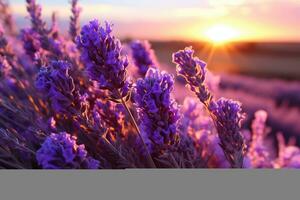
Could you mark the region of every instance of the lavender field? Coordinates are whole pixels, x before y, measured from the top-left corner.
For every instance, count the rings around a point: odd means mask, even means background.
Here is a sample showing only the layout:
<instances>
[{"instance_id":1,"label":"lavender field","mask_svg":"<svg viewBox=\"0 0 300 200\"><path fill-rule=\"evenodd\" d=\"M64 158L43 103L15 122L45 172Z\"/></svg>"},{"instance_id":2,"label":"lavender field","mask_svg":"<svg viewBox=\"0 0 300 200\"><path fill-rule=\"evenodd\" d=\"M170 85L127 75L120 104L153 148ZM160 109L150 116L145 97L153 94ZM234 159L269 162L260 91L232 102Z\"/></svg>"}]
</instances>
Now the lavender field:
<instances>
[{"instance_id":1,"label":"lavender field","mask_svg":"<svg viewBox=\"0 0 300 200\"><path fill-rule=\"evenodd\" d=\"M0 0L0 133L0 169L115 169L140 168L300 168L300 73L299 44L286 44L283 49L279 44L235 44L235 48L225 52L221 47L215 49L213 58L206 44L191 42L164 42L119 38L115 30L119 25L107 19L91 19L80 24L81 8L77 0L71 0L69 7L71 13L67 25L67 31L60 28L55 14L50 21L43 18L43 7L34 0L26 0L26 6L28 26L24 28L17 26L7 1Z\"/></svg>"}]
</instances>

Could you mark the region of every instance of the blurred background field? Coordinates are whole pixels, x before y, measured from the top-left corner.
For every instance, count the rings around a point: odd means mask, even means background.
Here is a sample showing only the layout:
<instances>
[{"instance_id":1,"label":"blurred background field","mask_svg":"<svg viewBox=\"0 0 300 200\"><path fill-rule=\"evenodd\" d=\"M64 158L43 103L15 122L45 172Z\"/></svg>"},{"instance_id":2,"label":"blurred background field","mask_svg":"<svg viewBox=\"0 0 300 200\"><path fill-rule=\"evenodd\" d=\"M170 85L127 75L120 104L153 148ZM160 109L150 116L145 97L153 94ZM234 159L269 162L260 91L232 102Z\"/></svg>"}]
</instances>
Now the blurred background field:
<instances>
[{"instance_id":1,"label":"blurred background field","mask_svg":"<svg viewBox=\"0 0 300 200\"><path fill-rule=\"evenodd\" d=\"M204 60L208 63L208 68L212 71L220 73L227 73L242 74L265 78L277 78L291 80L300 80L300 43L288 43L280 42L274 43L242 42L230 43L214 47L213 44L197 42L152 42L152 45L159 59L162 63L171 64L170 55L177 50L189 46L193 46L197 53L198 57Z\"/></svg>"},{"instance_id":2,"label":"blurred background field","mask_svg":"<svg viewBox=\"0 0 300 200\"><path fill-rule=\"evenodd\" d=\"M300 47L300 43L262 43L248 42L230 43L220 46L215 46L209 43L191 42L154 42L151 43L162 68L176 75L175 65L171 62L171 53L186 46L193 46L197 52L197 56L207 62L209 69L216 74L220 75L220 87L217 95L235 99L242 101L244 111L248 114L244 124L248 128L251 121L256 110L263 109L267 111L269 115L268 124L272 129L271 138L278 132L283 132L287 138L296 137L298 145L300 141ZM187 95L191 95L181 82L178 80L175 90L175 94L178 100L182 101Z\"/></svg>"}]
</instances>

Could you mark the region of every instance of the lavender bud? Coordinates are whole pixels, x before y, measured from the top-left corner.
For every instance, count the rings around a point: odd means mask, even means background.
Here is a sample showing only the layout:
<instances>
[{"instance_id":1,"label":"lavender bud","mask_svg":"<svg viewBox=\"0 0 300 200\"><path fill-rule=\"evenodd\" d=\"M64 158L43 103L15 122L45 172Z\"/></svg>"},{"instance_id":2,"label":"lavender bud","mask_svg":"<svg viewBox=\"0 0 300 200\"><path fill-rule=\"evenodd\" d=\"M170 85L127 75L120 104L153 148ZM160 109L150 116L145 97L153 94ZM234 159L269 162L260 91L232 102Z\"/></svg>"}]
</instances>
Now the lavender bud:
<instances>
[{"instance_id":1,"label":"lavender bud","mask_svg":"<svg viewBox=\"0 0 300 200\"><path fill-rule=\"evenodd\" d=\"M203 105L195 98L187 97L184 101L182 108L183 117L181 121L180 127L182 131L182 134L188 134L189 137L193 139L196 148L201 156L202 160L207 160L207 167L220 168L230 167L219 144L220 142L217 134L214 130L214 125L212 119L205 113L205 109Z\"/></svg>"},{"instance_id":2,"label":"lavender bud","mask_svg":"<svg viewBox=\"0 0 300 200\"><path fill-rule=\"evenodd\" d=\"M36 88L44 92L49 99L54 110L59 113L64 113L66 114L72 112L72 105L74 101L74 94L75 88L73 79L68 73L70 66L69 62L61 61L52 61L50 66L46 67L42 67L37 77L36 82Z\"/></svg>"},{"instance_id":3,"label":"lavender bud","mask_svg":"<svg viewBox=\"0 0 300 200\"><path fill-rule=\"evenodd\" d=\"M2 18L3 23L7 29L10 34L14 35L16 31L15 22L14 24L13 12L12 14L11 9L8 1L5 1L1 0L0 3L0 11L1 15L0 18Z\"/></svg>"},{"instance_id":4,"label":"lavender bud","mask_svg":"<svg viewBox=\"0 0 300 200\"><path fill-rule=\"evenodd\" d=\"M9 73L12 67L11 66L8 62L6 58L0 55L0 78L5 78Z\"/></svg>"},{"instance_id":5,"label":"lavender bud","mask_svg":"<svg viewBox=\"0 0 300 200\"><path fill-rule=\"evenodd\" d=\"M255 118L252 123L251 128L252 126L252 140L249 148L248 155L249 158L251 162L251 166L255 167L256 168L271 168L272 166L271 159L270 161L268 149L266 148L264 140L265 138L266 132L266 128L265 124L267 119L267 114L264 110L260 110L255 113Z\"/></svg>"},{"instance_id":6,"label":"lavender bud","mask_svg":"<svg viewBox=\"0 0 300 200\"><path fill-rule=\"evenodd\" d=\"M141 41L135 40L137 41L133 41L130 46L132 51L132 55L135 65L138 69L138 73L139 73L141 77L144 77L149 67L153 67L157 66L157 62L155 57L154 52L151 48L151 46L149 42L147 41Z\"/></svg>"},{"instance_id":7,"label":"lavender bud","mask_svg":"<svg viewBox=\"0 0 300 200\"><path fill-rule=\"evenodd\" d=\"M227 159L232 167L242 167L243 165L244 142L240 132L240 122L242 118L241 110L240 105L236 102L222 98L215 102L212 95L208 89L205 82L206 74L206 64L198 58L194 56L194 51L191 47L179 51L173 54L173 62L177 64L177 71L178 75L183 76L185 79L192 92L194 92L199 99L205 106L214 122L219 136L221 146Z\"/></svg>"},{"instance_id":8,"label":"lavender bud","mask_svg":"<svg viewBox=\"0 0 300 200\"><path fill-rule=\"evenodd\" d=\"M205 86L206 64L198 58L194 56L194 50L190 47L179 51L173 54L173 62L178 65L177 66L177 74L180 76L184 77L191 91L195 93L202 103L203 103L207 106L208 106L212 98L211 94L208 90L206 84Z\"/></svg>"},{"instance_id":9,"label":"lavender bud","mask_svg":"<svg viewBox=\"0 0 300 200\"><path fill-rule=\"evenodd\" d=\"M281 132L277 134L278 146L278 157L273 164L273 167L276 168L300 168L300 149L296 146L291 145L287 145L286 146L284 137Z\"/></svg>"},{"instance_id":10,"label":"lavender bud","mask_svg":"<svg viewBox=\"0 0 300 200\"><path fill-rule=\"evenodd\" d=\"M220 144L228 161L229 161L232 167L239 168L243 167L243 160L244 142L240 132L241 120L243 119L243 115L241 113L241 108L239 103L229 99L221 98L215 104L215 105L210 107L210 111L215 119L216 128L220 139Z\"/></svg>"},{"instance_id":11,"label":"lavender bud","mask_svg":"<svg viewBox=\"0 0 300 200\"><path fill-rule=\"evenodd\" d=\"M212 121L206 113L204 106L195 98L194 98L189 97L185 98L181 109L183 116L181 120L181 125L183 130L187 130L187 128L191 128L195 131L206 129L204 130L212 130L213 128L213 123Z\"/></svg>"},{"instance_id":12,"label":"lavender bud","mask_svg":"<svg viewBox=\"0 0 300 200\"><path fill-rule=\"evenodd\" d=\"M72 16L70 17L69 34L73 41L75 41L76 38L79 33L80 28L79 25L79 17L81 10L81 9L78 5L78 0L72 0L71 3L71 8Z\"/></svg>"},{"instance_id":13,"label":"lavender bud","mask_svg":"<svg viewBox=\"0 0 300 200\"><path fill-rule=\"evenodd\" d=\"M29 55L32 60L35 60L36 56L36 53L40 51L41 47L40 39L40 35L36 33L33 29L23 29L21 32L21 38L23 42L23 48L24 48L27 55Z\"/></svg>"},{"instance_id":14,"label":"lavender bud","mask_svg":"<svg viewBox=\"0 0 300 200\"><path fill-rule=\"evenodd\" d=\"M97 20L93 20L83 27L80 35L77 39L77 45L82 51L81 57L86 66L87 71L90 78L98 83L100 89L109 90L111 99L119 99L124 97L128 95L130 83L127 79L126 74L126 69L128 65L128 61L127 58L121 55L121 44L119 40L115 38L112 34L112 28L110 24L106 23L105 27L101 27Z\"/></svg>"},{"instance_id":15,"label":"lavender bud","mask_svg":"<svg viewBox=\"0 0 300 200\"><path fill-rule=\"evenodd\" d=\"M147 73L144 79L138 79L135 88L134 97L135 103L137 106L138 114L140 121L141 132L145 139L147 139L150 150L153 152L159 151L167 147L171 146L175 144L177 139L177 123L179 119L179 110L175 100L171 98L171 91L173 90L174 82L173 76L165 72L160 72L158 69L150 68Z\"/></svg>"},{"instance_id":16,"label":"lavender bud","mask_svg":"<svg viewBox=\"0 0 300 200\"><path fill-rule=\"evenodd\" d=\"M109 133L118 135L118 136L122 135L121 136L125 135L126 131L124 125L125 127L125 119L124 121L125 115L125 111L124 107L120 104L117 104L113 102L109 101L105 101L97 100L94 108L97 113L101 119L101 120L105 127L107 127Z\"/></svg>"},{"instance_id":17,"label":"lavender bud","mask_svg":"<svg viewBox=\"0 0 300 200\"><path fill-rule=\"evenodd\" d=\"M281 162L281 167L284 168L300 168L300 149L298 147L294 146L287 146L289 147L285 147L285 148L282 155Z\"/></svg>"},{"instance_id":18,"label":"lavender bud","mask_svg":"<svg viewBox=\"0 0 300 200\"><path fill-rule=\"evenodd\" d=\"M41 6L37 4L35 0L26 0L27 4L27 10L30 16L32 26L32 30L36 32L40 37L40 43L43 49L47 50L53 54L52 56L56 58L62 57L62 47L63 49L61 42L56 39L58 38L51 38L50 34L52 29L48 30L47 31L46 24L42 19L42 10Z\"/></svg>"},{"instance_id":19,"label":"lavender bud","mask_svg":"<svg viewBox=\"0 0 300 200\"><path fill-rule=\"evenodd\" d=\"M39 165L44 169L95 169L99 168L100 162L88 156L84 145L76 145L76 137L69 134L65 132L62 132L57 134L53 133L49 136L46 139L39 150L36 153L36 158Z\"/></svg>"},{"instance_id":20,"label":"lavender bud","mask_svg":"<svg viewBox=\"0 0 300 200\"><path fill-rule=\"evenodd\" d=\"M46 27L45 29L46 24L42 19L42 10L41 6L37 4L35 0L26 0L27 4L27 10L30 16L32 26L33 30L42 35L45 34L46 34Z\"/></svg>"}]
</instances>

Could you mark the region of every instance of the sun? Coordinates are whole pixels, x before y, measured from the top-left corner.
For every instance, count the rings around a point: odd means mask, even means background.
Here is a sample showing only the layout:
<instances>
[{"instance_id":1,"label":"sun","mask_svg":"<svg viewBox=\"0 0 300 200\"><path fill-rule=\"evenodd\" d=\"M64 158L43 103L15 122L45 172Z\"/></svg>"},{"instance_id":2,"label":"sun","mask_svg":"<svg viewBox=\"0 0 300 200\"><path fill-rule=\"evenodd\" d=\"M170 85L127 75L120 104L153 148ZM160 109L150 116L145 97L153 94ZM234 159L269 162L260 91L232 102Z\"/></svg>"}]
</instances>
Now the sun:
<instances>
[{"instance_id":1,"label":"sun","mask_svg":"<svg viewBox=\"0 0 300 200\"><path fill-rule=\"evenodd\" d=\"M221 44L235 40L239 37L239 32L235 29L229 26L221 24L217 25L216 25L209 28L204 32L204 34L209 40L215 44Z\"/></svg>"}]
</instances>

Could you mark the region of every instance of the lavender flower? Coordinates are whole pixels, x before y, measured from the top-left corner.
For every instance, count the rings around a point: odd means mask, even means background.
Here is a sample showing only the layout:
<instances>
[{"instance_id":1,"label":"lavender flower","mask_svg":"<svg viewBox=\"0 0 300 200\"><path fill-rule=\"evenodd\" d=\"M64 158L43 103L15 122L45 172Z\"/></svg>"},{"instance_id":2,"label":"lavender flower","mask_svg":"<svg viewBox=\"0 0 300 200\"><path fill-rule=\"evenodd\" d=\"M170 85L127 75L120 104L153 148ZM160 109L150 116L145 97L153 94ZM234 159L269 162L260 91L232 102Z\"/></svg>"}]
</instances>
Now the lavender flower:
<instances>
[{"instance_id":1,"label":"lavender flower","mask_svg":"<svg viewBox=\"0 0 300 200\"><path fill-rule=\"evenodd\" d=\"M44 92L49 99L51 103L52 107L56 112L65 114L72 113L74 109L72 107L75 99L74 94L75 88L73 79L68 72L70 68L70 63L63 61L52 61L51 65L47 67L42 67L37 77L36 82L36 86L40 91Z\"/></svg>"},{"instance_id":2,"label":"lavender flower","mask_svg":"<svg viewBox=\"0 0 300 200\"><path fill-rule=\"evenodd\" d=\"M6 77L9 73L11 69L11 66L6 59L6 58L0 55L0 78L2 78Z\"/></svg>"},{"instance_id":3,"label":"lavender flower","mask_svg":"<svg viewBox=\"0 0 300 200\"><path fill-rule=\"evenodd\" d=\"M101 119L102 122L108 130L108 132L112 135L122 136L126 135L125 122L124 117L125 119L125 110L123 106L124 105L113 103L115 102L107 101L103 101L97 100L94 109L94 114L98 114Z\"/></svg>"},{"instance_id":4,"label":"lavender flower","mask_svg":"<svg viewBox=\"0 0 300 200\"><path fill-rule=\"evenodd\" d=\"M31 29L23 29L21 32L21 38L23 42L23 48L25 49L26 53L26 54L30 56L32 60L36 60L35 59L37 55L41 49L40 35L36 33L36 32Z\"/></svg>"},{"instance_id":5,"label":"lavender flower","mask_svg":"<svg viewBox=\"0 0 300 200\"><path fill-rule=\"evenodd\" d=\"M31 21L32 26L33 30L42 35L45 35L46 33L46 24L42 19L42 10L41 6L37 4L35 0L26 0L27 4L27 10L30 15Z\"/></svg>"},{"instance_id":6,"label":"lavender flower","mask_svg":"<svg viewBox=\"0 0 300 200\"><path fill-rule=\"evenodd\" d=\"M0 25L0 78L5 77L8 75L15 64L15 56L11 50L10 45L9 47L8 42L4 34L3 28Z\"/></svg>"},{"instance_id":7,"label":"lavender flower","mask_svg":"<svg viewBox=\"0 0 300 200\"><path fill-rule=\"evenodd\" d=\"M2 19L3 23L7 29L10 34L14 34L16 30L15 24L14 21L10 7L9 2L1 0L0 1L0 18Z\"/></svg>"},{"instance_id":8,"label":"lavender flower","mask_svg":"<svg viewBox=\"0 0 300 200\"><path fill-rule=\"evenodd\" d=\"M185 79L192 92L194 92L199 99L205 106L213 120L215 124L220 140L220 144L222 148L227 159L232 167L242 167L243 165L244 142L240 132L240 122L242 118L240 105L236 102L222 98L215 102L212 95L205 84L206 72L206 64L198 58L194 56L194 52L191 47L190 47L173 54L173 62L177 64L177 71L178 75L183 76Z\"/></svg>"},{"instance_id":9,"label":"lavender flower","mask_svg":"<svg viewBox=\"0 0 300 200\"><path fill-rule=\"evenodd\" d=\"M205 63L198 58L194 56L194 50L190 47L179 51L173 54L173 62L177 64L177 71L178 75L184 77L191 91L195 93L202 103L203 103L208 107L212 97L211 93L209 92L205 83L206 67L206 63Z\"/></svg>"},{"instance_id":10,"label":"lavender flower","mask_svg":"<svg viewBox=\"0 0 300 200\"><path fill-rule=\"evenodd\" d=\"M26 0L27 4L27 10L30 16L32 27L32 31L33 31L40 35L40 39L41 47L46 50L52 53L52 57L58 58L62 57L62 47L63 49L61 42L56 39L58 38L52 37L50 36L51 30L47 30L46 25L46 24L42 19L42 10L41 6L37 4L35 0ZM57 33L53 35L57 35Z\"/></svg>"},{"instance_id":11,"label":"lavender flower","mask_svg":"<svg viewBox=\"0 0 300 200\"><path fill-rule=\"evenodd\" d=\"M213 123L212 121L206 113L205 110L204 106L195 98L190 97L186 97L184 100L181 110L183 117L181 120L181 127L184 132L188 132L188 129L192 129L193 131L194 132L205 129L206 130L212 130L213 128Z\"/></svg>"},{"instance_id":12,"label":"lavender flower","mask_svg":"<svg viewBox=\"0 0 300 200\"><path fill-rule=\"evenodd\" d=\"M218 92L221 79L219 75L216 75L211 72L207 70L206 73L205 82L204 82L208 89L210 91L214 93Z\"/></svg>"},{"instance_id":13,"label":"lavender flower","mask_svg":"<svg viewBox=\"0 0 300 200\"><path fill-rule=\"evenodd\" d=\"M148 139L148 144L150 149L154 152L159 151L167 147L171 146L175 144L177 139L177 123L180 117L179 116L178 107L175 101L170 96L173 89L174 81L173 77L169 74L165 72L160 72L158 69L150 68L147 73L145 79L138 79L135 88L134 99L137 106L140 123L141 131L143 136Z\"/></svg>"},{"instance_id":14,"label":"lavender flower","mask_svg":"<svg viewBox=\"0 0 300 200\"><path fill-rule=\"evenodd\" d=\"M248 168L300 168L300 148L295 146L298 138L294 133L298 131L296 126L289 130L292 124L275 124L274 131L285 130L287 135L277 134L278 148L270 148L274 143L266 137L270 128L266 127L267 113L263 111L257 111L250 129L241 129L242 114L240 104L231 100L215 97L220 79L210 73L203 61L196 57L192 48L187 48L173 54L173 61L177 66L177 74L184 77L187 85L198 98L185 98L182 108L177 105L171 95L174 84L172 76L155 68L157 65L154 53L147 41L133 41L125 50L121 48L121 43L114 36L111 25L107 23L100 26L97 20L89 22L79 33L79 11L78 0L69 0L72 5L69 28L69 37L63 37L59 30L58 22L54 13L48 27L42 17L41 6L37 4L37 0L25 0L32 26L21 31L21 38L13 31L12 16L6 1L0 0L0 20L4 26L0 33L0 168L37 168L56 169L101 168L118 168L139 167L214 168L241 167ZM225 76L220 87L227 89L234 86L244 90L274 95L269 92L261 92L269 88L270 83L261 82L255 87L244 77L234 83L227 81ZM297 121L299 114L295 109L280 108L278 121L289 121L293 118ZM127 73L129 63L125 55L131 53L135 67L130 68L133 77L141 77L134 86L134 91L131 96L131 85ZM263 98L265 107L272 112L274 98ZM285 99L290 97L289 102L294 100L300 84L294 83L293 95L285 95ZM242 90L238 95L244 102L252 95L245 95ZM274 81L276 89L284 86L282 81ZM178 96L181 100L184 93L179 90ZM221 90L226 96L230 95L227 90ZM290 112L294 115L284 116L285 112ZM290 137L286 145L284 137ZM251 116L252 108L247 106ZM88 76L84 76L84 67ZM35 69L40 69L37 75ZM229 79L235 78L230 75ZM95 156L96 160L90 156Z\"/></svg>"},{"instance_id":15,"label":"lavender flower","mask_svg":"<svg viewBox=\"0 0 300 200\"><path fill-rule=\"evenodd\" d=\"M4 35L4 31L1 25L0 27L0 55L3 56L7 57L8 58L13 57L13 53L12 53L10 48L9 47L8 42L5 36Z\"/></svg>"},{"instance_id":16,"label":"lavender flower","mask_svg":"<svg viewBox=\"0 0 300 200\"><path fill-rule=\"evenodd\" d=\"M88 169L95 169L99 168L100 161L96 160L91 157L87 156L87 152L84 145L76 145L76 137L69 134L65 132L62 132L58 134L53 133L49 136L46 139L39 150L36 153L36 158L40 166L44 169L81 169L79 168Z\"/></svg>"},{"instance_id":17,"label":"lavender flower","mask_svg":"<svg viewBox=\"0 0 300 200\"><path fill-rule=\"evenodd\" d=\"M196 148L201 156L202 160L207 160L207 166L211 168L224 168L229 167L229 163L227 161L222 149L219 144L220 140L217 134L214 130L214 125L212 119L205 113L205 109L203 105L195 98L187 97L184 101L181 111L182 111L183 117L180 122L180 128L182 133L181 137L182 139L182 135L186 134L193 139Z\"/></svg>"},{"instance_id":18,"label":"lavender flower","mask_svg":"<svg viewBox=\"0 0 300 200\"><path fill-rule=\"evenodd\" d=\"M285 140L282 134L280 133L277 134L278 148L278 158L273 163L273 167L276 168L300 168L300 151L299 147L292 145L287 145L285 144Z\"/></svg>"},{"instance_id":19,"label":"lavender flower","mask_svg":"<svg viewBox=\"0 0 300 200\"><path fill-rule=\"evenodd\" d=\"M75 41L77 34L78 36L79 30L79 17L81 10L81 9L78 5L78 0L72 0L71 3L72 8L71 6L72 17L71 15L70 19L69 34L73 41Z\"/></svg>"},{"instance_id":20,"label":"lavender flower","mask_svg":"<svg viewBox=\"0 0 300 200\"><path fill-rule=\"evenodd\" d=\"M280 167L283 168L300 168L300 149L298 147L294 146L287 146L289 147L285 147L282 154L280 158Z\"/></svg>"},{"instance_id":21,"label":"lavender flower","mask_svg":"<svg viewBox=\"0 0 300 200\"><path fill-rule=\"evenodd\" d=\"M133 41L130 46L132 51L132 56L134 60L135 65L138 69L138 73L143 77L144 77L149 67L155 67L157 66L157 62L155 57L154 52L151 48L151 46L149 42L147 41L141 41L135 40L137 41Z\"/></svg>"},{"instance_id":22,"label":"lavender flower","mask_svg":"<svg viewBox=\"0 0 300 200\"><path fill-rule=\"evenodd\" d=\"M251 166L257 168L271 168L272 166L271 160L269 156L270 156L267 148L264 142L264 141L267 131L265 124L267 119L267 112L263 111L264 110L260 110L255 113L255 118L252 123L252 139L248 153L248 156L251 162Z\"/></svg>"},{"instance_id":23,"label":"lavender flower","mask_svg":"<svg viewBox=\"0 0 300 200\"><path fill-rule=\"evenodd\" d=\"M119 99L124 97L128 95L129 87L129 82L126 78L126 69L128 65L128 61L126 57L121 56L121 44L119 40L112 36L112 28L110 24L106 23L105 27L101 27L97 20L90 21L87 25L83 26L80 37L77 38L77 43L78 47L82 49L82 53L81 57L86 66L88 74L90 78L98 83L100 89L109 90L111 99Z\"/></svg>"},{"instance_id":24,"label":"lavender flower","mask_svg":"<svg viewBox=\"0 0 300 200\"><path fill-rule=\"evenodd\" d=\"M241 120L243 119L243 115L241 113L241 108L239 103L232 100L221 98L212 107L211 105L210 111L213 115L216 126L217 131L220 139L220 145L222 148L227 159L233 168L238 168L243 167L244 142L240 132Z\"/></svg>"}]
</instances>

